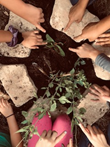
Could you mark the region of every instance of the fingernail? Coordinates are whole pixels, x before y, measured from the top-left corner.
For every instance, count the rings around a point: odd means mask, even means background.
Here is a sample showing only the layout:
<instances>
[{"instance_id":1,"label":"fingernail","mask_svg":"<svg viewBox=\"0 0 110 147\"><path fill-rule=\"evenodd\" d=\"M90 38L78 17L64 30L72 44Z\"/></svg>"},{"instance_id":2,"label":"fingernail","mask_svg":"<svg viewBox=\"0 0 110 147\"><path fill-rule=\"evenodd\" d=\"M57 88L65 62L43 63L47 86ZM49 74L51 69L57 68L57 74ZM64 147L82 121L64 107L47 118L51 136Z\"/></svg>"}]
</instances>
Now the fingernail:
<instances>
[{"instance_id":1,"label":"fingernail","mask_svg":"<svg viewBox=\"0 0 110 147\"><path fill-rule=\"evenodd\" d=\"M63 132L66 134L67 134L67 131Z\"/></svg>"}]
</instances>

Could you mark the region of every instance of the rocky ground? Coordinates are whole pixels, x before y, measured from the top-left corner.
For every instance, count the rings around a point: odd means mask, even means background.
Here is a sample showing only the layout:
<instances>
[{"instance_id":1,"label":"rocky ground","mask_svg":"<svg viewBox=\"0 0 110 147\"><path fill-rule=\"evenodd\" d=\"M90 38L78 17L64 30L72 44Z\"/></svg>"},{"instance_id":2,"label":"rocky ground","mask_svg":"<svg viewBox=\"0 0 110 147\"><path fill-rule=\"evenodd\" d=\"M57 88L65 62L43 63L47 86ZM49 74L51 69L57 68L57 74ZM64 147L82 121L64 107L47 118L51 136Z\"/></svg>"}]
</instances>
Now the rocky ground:
<instances>
[{"instance_id":1,"label":"rocky ground","mask_svg":"<svg viewBox=\"0 0 110 147\"><path fill-rule=\"evenodd\" d=\"M48 82L47 78L45 74L39 70L39 66L48 76L50 71L55 71L56 73L59 69L60 70L64 72L67 72L71 70L75 61L76 61L78 57L74 54L68 51L68 47L76 47L80 45L80 44L75 42L66 35L65 34L55 30L50 26L50 18L52 11L54 3L54 0L47 0L49 1L41 0L42 1L36 0L25 0L25 2L27 2L39 7L43 8L46 20L43 26L47 31L48 34L57 42L63 42L64 44L63 49L66 53L66 57L64 58L60 56L54 51L50 49L45 49L42 47L38 50L32 50L29 57L25 58L10 57L6 57L2 55L0 55L0 64L5 65L19 64L23 64L26 66L28 73L30 77L34 82L35 86L38 88L38 95L42 95L42 91L40 90L39 89L44 86L46 86ZM96 0L96 2L90 7L89 8L90 12L94 13L96 15L101 19L110 13L110 1L108 0ZM88 82L93 83L99 84L100 86L103 85L107 85L110 89L110 85L109 83L110 81L105 81L98 78L95 75L92 63L90 60L85 60L86 64L83 68L87 77ZM20 125L20 122L24 119L22 115L21 116L21 111L25 110L26 112L33 104L33 100L31 100L24 105L18 108L14 105L12 101L10 100L11 103L15 113L15 115L19 125ZM1 6L0 9L0 19L1 17L0 29L4 29L7 23L9 18L8 14L10 14L8 10ZM105 116L98 120L97 122L98 124L104 132L105 133L106 133L106 129L108 124L110 120L110 112L108 111ZM7 132L8 131L7 126L7 124L5 119L1 114L0 118L1 122L0 125L0 129ZM0 84L0 88L5 94L6 92L4 89L2 84ZM78 135L78 139L80 135L80 130L78 127ZM44 40L45 38L45 34L41 34L44 36ZM36 66L35 62L36 63L38 64Z\"/></svg>"}]
</instances>

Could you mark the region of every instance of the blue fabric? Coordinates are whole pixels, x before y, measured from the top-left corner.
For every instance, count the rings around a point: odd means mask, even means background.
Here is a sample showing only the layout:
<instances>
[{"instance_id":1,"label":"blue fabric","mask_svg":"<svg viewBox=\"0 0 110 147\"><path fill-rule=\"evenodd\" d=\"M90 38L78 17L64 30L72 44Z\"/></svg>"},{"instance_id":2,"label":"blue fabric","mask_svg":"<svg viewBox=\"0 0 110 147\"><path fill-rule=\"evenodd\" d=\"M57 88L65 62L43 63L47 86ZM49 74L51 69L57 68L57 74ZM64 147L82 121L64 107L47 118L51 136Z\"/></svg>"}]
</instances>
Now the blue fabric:
<instances>
[{"instance_id":1,"label":"blue fabric","mask_svg":"<svg viewBox=\"0 0 110 147\"><path fill-rule=\"evenodd\" d=\"M11 144L10 138L9 135L4 133L0 132L0 147L12 147Z\"/></svg>"},{"instance_id":2,"label":"blue fabric","mask_svg":"<svg viewBox=\"0 0 110 147\"><path fill-rule=\"evenodd\" d=\"M71 5L74 5L79 1L77 0L71 0L69 1L73 4ZM89 0L88 6L92 4L95 0Z\"/></svg>"}]
</instances>

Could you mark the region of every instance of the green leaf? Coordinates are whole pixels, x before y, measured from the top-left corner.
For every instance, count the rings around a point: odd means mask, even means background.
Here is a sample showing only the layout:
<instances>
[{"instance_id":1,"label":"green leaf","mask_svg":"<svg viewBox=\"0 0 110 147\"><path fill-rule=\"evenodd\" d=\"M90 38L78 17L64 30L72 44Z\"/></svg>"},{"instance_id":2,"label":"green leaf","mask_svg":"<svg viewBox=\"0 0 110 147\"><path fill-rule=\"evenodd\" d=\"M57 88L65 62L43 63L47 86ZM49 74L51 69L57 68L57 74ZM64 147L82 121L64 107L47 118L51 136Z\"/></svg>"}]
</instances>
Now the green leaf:
<instances>
[{"instance_id":1,"label":"green leaf","mask_svg":"<svg viewBox=\"0 0 110 147\"><path fill-rule=\"evenodd\" d=\"M55 111L57 106L56 101L54 101L54 102L51 106L50 111Z\"/></svg>"},{"instance_id":2,"label":"green leaf","mask_svg":"<svg viewBox=\"0 0 110 147\"><path fill-rule=\"evenodd\" d=\"M73 111L72 106L70 106L67 110L67 112L65 113L69 114Z\"/></svg>"},{"instance_id":3,"label":"green leaf","mask_svg":"<svg viewBox=\"0 0 110 147\"><path fill-rule=\"evenodd\" d=\"M62 88L58 89L61 91L59 92L62 92Z\"/></svg>"},{"instance_id":4,"label":"green leaf","mask_svg":"<svg viewBox=\"0 0 110 147\"><path fill-rule=\"evenodd\" d=\"M86 63L83 59L81 62L81 65L85 65Z\"/></svg>"},{"instance_id":5,"label":"green leaf","mask_svg":"<svg viewBox=\"0 0 110 147\"><path fill-rule=\"evenodd\" d=\"M66 93L65 97L68 98L70 98L71 97L71 93Z\"/></svg>"},{"instance_id":6,"label":"green leaf","mask_svg":"<svg viewBox=\"0 0 110 147\"><path fill-rule=\"evenodd\" d=\"M64 57L65 56L65 52L63 50L59 45L55 44L55 45L57 48L58 49L54 48L57 53Z\"/></svg>"},{"instance_id":7,"label":"green leaf","mask_svg":"<svg viewBox=\"0 0 110 147\"><path fill-rule=\"evenodd\" d=\"M67 103L71 103L68 99L67 100L65 96L63 96L59 98L60 103L63 104Z\"/></svg>"},{"instance_id":8,"label":"green leaf","mask_svg":"<svg viewBox=\"0 0 110 147\"><path fill-rule=\"evenodd\" d=\"M28 115L28 112L24 111L22 111L22 115L25 117L29 116Z\"/></svg>"},{"instance_id":9,"label":"green leaf","mask_svg":"<svg viewBox=\"0 0 110 147\"><path fill-rule=\"evenodd\" d=\"M49 83L48 87L49 86L51 88L53 88L54 84L53 86L53 83Z\"/></svg>"},{"instance_id":10,"label":"green leaf","mask_svg":"<svg viewBox=\"0 0 110 147\"><path fill-rule=\"evenodd\" d=\"M40 88L43 89L43 90L48 88L45 87Z\"/></svg>"},{"instance_id":11,"label":"green leaf","mask_svg":"<svg viewBox=\"0 0 110 147\"><path fill-rule=\"evenodd\" d=\"M46 114L45 110L44 112L40 113L38 117L39 119L44 118L42 117Z\"/></svg>"},{"instance_id":12,"label":"green leaf","mask_svg":"<svg viewBox=\"0 0 110 147\"><path fill-rule=\"evenodd\" d=\"M55 41L48 35L50 34L46 34L46 40L48 43L53 42Z\"/></svg>"},{"instance_id":13,"label":"green leaf","mask_svg":"<svg viewBox=\"0 0 110 147\"><path fill-rule=\"evenodd\" d=\"M70 72L71 76L72 75L75 73L75 69L73 68Z\"/></svg>"},{"instance_id":14,"label":"green leaf","mask_svg":"<svg viewBox=\"0 0 110 147\"><path fill-rule=\"evenodd\" d=\"M47 98L48 97L51 95L49 91L46 91Z\"/></svg>"},{"instance_id":15,"label":"green leaf","mask_svg":"<svg viewBox=\"0 0 110 147\"><path fill-rule=\"evenodd\" d=\"M27 124L29 122L27 120L23 120L25 121L21 122L21 124Z\"/></svg>"},{"instance_id":16,"label":"green leaf","mask_svg":"<svg viewBox=\"0 0 110 147\"><path fill-rule=\"evenodd\" d=\"M83 114L87 111L83 108L80 108L79 110L79 114Z\"/></svg>"}]
</instances>

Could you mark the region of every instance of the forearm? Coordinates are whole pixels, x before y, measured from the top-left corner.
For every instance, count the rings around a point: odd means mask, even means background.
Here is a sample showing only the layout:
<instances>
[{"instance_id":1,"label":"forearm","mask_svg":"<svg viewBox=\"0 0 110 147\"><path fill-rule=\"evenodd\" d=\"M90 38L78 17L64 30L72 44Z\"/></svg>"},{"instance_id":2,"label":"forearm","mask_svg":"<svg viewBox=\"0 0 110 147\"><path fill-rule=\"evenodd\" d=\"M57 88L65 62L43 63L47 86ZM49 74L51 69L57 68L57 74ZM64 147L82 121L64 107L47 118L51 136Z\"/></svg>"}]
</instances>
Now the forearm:
<instances>
[{"instance_id":1,"label":"forearm","mask_svg":"<svg viewBox=\"0 0 110 147\"><path fill-rule=\"evenodd\" d=\"M21 0L0 0L0 4L4 6L16 14L24 18L23 15L28 12L25 11L27 11L26 7L27 9L27 4L25 3ZM19 11L19 9L20 9L20 10Z\"/></svg>"},{"instance_id":2,"label":"forearm","mask_svg":"<svg viewBox=\"0 0 110 147\"><path fill-rule=\"evenodd\" d=\"M78 3L79 4L81 5L81 8L86 9L86 8L88 4L89 0L79 0Z\"/></svg>"},{"instance_id":3,"label":"forearm","mask_svg":"<svg viewBox=\"0 0 110 147\"><path fill-rule=\"evenodd\" d=\"M109 29L110 29L110 15L108 16L103 19L98 23L97 22L96 28L96 32L97 30L98 34L100 34L100 35Z\"/></svg>"},{"instance_id":4,"label":"forearm","mask_svg":"<svg viewBox=\"0 0 110 147\"><path fill-rule=\"evenodd\" d=\"M10 31L6 31L0 30L0 42L11 42L13 36L11 32Z\"/></svg>"},{"instance_id":5,"label":"forearm","mask_svg":"<svg viewBox=\"0 0 110 147\"><path fill-rule=\"evenodd\" d=\"M10 135L12 146L12 147L16 147L22 139L20 133L16 133L19 129L14 115L12 115L12 116L7 118L8 125L9 127ZM23 147L22 143L17 147Z\"/></svg>"}]
</instances>

